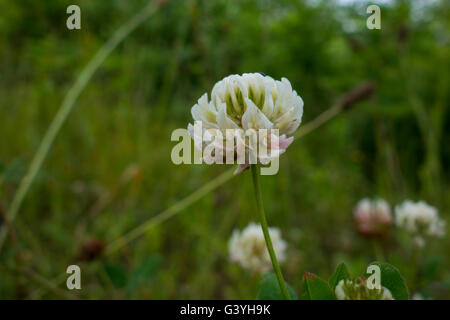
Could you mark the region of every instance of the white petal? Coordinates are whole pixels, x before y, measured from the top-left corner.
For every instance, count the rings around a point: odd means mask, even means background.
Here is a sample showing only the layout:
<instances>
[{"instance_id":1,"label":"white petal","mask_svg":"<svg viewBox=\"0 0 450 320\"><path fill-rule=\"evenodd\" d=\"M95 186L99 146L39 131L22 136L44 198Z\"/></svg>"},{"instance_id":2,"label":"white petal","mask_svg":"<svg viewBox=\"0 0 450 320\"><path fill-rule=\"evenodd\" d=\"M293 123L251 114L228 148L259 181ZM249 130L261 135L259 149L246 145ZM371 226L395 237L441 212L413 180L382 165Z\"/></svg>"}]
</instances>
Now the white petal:
<instances>
[{"instance_id":1,"label":"white petal","mask_svg":"<svg viewBox=\"0 0 450 320\"><path fill-rule=\"evenodd\" d=\"M270 121L264 114L262 111L257 108L257 107L250 99L246 98L245 100L246 104L246 110L241 120L243 129L270 129L274 126Z\"/></svg>"},{"instance_id":2,"label":"white petal","mask_svg":"<svg viewBox=\"0 0 450 320\"><path fill-rule=\"evenodd\" d=\"M293 112L294 114L294 109L292 106L292 108L282 115L281 117L274 121L275 125L279 130L281 134L289 134L293 127L297 126L298 128L299 123L299 119L294 117Z\"/></svg>"},{"instance_id":3,"label":"white petal","mask_svg":"<svg viewBox=\"0 0 450 320\"><path fill-rule=\"evenodd\" d=\"M236 112L239 113L241 112L241 107L238 102L236 97L234 80L232 79L228 79L227 84L226 90L230 96L232 104L233 107Z\"/></svg>"},{"instance_id":4,"label":"white petal","mask_svg":"<svg viewBox=\"0 0 450 320\"><path fill-rule=\"evenodd\" d=\"M226 105L227 104L223 103L219 105L219 110L217 114L217 123L220 129L236 129L240 127L232 120L227 116L226 111Z\"/></svg>"},{"instance_id":5,"label":"white petal","mask_svg":"<svg viewBox=\"0 0 450 320\"><path fill-rule=\"evenodd\" d=\"M208 106L208 97L207 93L204 93L198 100L198 104L202 109L206 109Z\"/></svg>"},{"instance_id":6,"label":"white petal","mask_svg":"<svg viewBox=\"0 0 450 320\"><path fill-rule=\"evenodd\" d=\"M263 113L268 117L270 118L272 116L274 108L273 100L272 95L272 90L269 84L266 84L265 89L265 99L264 104L262 108Z\"/></svg>"},{"instance_id":7,"label":"white petal","mask_svg":"<svg viewBox=\"0 0 450 320\"><path fill-rule=\"evenodd\" d=\"M292 91L292 87L288 79L283 77L282 79L281 77L281 82L284 84L286 89L291 92Z\"/></svg>"},{"instance_id":8,"label":"white petal","mask_svg":"<svg viewBox=\"0 0 450 320\"><path fill-rule=\"evenodd\" d=\"M194 127L193 125L189 123L188 126L188 132L191 138L193 139L194 143L194 147L198 150L203 150L203 140L202 142L203 137L203 133L199 133L201 134L196 136L195 133Z\"/></svg>"},{"instance_id":9,"label":"white petal","mask_svg":"<svg viewBox=\"0 0 450 320\"><path fill-rule=\"evenodd\" d=\"M216 112L214 109L208 102L207 94L205 93L192 108L191 111L192 116L195 121L200 121L202 122L204 127L209 128L217 128L217 125L215 124L216 120Z\"/></svg>"},{"instance_id":10,"label":"white petal","mask_svg":"<svg viewBox=\"0 0 450 320\"><path fill-rule=\"evenodd\" d=\"M290 134L294 132L300 125L303 113L303 102L301 98L297 95L293 96L287 104L291 105L290 109L283 114L278 119L274 120L275 126L279 129L281 134Z\"/></svg>"}]
</instances>

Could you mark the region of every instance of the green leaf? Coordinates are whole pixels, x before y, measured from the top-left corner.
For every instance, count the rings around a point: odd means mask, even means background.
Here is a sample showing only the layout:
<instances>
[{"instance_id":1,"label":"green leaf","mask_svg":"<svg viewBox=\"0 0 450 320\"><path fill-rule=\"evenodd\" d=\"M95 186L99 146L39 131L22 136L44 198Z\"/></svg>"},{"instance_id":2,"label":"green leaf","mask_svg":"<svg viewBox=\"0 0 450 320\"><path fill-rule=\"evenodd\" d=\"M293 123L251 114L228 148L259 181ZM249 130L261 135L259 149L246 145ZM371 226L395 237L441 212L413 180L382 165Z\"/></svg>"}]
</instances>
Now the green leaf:
<instances>
[{"instance_id":1,"label":"green leaf","mask_svg":"<svg viewBox=\"0 0 450 320\"><path fill-rule=\"evenodd\" d=\"M114 286L118 288L122 288L126 286L127 282L127 275L126 271L122 266L118 265L105 265L105 271Z\"/></svg>"},{"instance_id":2,"label":"green leaf","mask_svg":"<svg viewBox=\"0 0 450 320\"><path fill-rule=\"evenodd\" d=\"M350 275L345 264L343 263L342 263L338 265L334 273L329 280L329 286L334 290L339 282L340 281L346 279L347 279L351 276Z\"/></svg>"},{"instance_id":3,"label":"green leaf","mask_svg":"<svg viewBox=\"0 0 450 320\"><path fill-rule=\"evenodd\" d=\"M331 288L327 282L323 280L313 273L305 272L304 278L307 295L309 300L335 300L335 296Z\"/></svg>"},{"instance_id":4,"label":"green leaf","mask_svg":"<svg viewBox=\"0 0 450 320\"><path fill-rule=\"evenodd\" d=\"M276 276L274 273L268 273L263 276L263 278L261 282L257 296L257 300L285 300L283 295ZM290 296L292 300L297 300L298 298L294 290L286 283L287 288Z\"/></svg>"},{"instance_id":5,"label":"green leaf","mask_svg":"<svg viewBox=\"0 0 450 320\"><path fill-rule=\"evenodd\" d=\"M137 288L148 280L152 278L157 274L158 268L160 264L161 257L156 255L145 258L141 263L132 273L128 284L128 288L127 288L129 292L134 292Z\"/></svg>"},{"instance_id":6,"label":"green leaf","mask_svg":"<svg viewBox=\"0 0 450 320\"><path fill-rule=\"evenodd\" d=\"M369 265L377 265L380 269L381 274L380 275L381 281L381 285L389 289L392 295L395 300L408 300L409 295L405 280L404 279L397 268L387 263L374 262ZM369 277L371 275L366 273L366 277Z\"/></svg>"}]
</instances>

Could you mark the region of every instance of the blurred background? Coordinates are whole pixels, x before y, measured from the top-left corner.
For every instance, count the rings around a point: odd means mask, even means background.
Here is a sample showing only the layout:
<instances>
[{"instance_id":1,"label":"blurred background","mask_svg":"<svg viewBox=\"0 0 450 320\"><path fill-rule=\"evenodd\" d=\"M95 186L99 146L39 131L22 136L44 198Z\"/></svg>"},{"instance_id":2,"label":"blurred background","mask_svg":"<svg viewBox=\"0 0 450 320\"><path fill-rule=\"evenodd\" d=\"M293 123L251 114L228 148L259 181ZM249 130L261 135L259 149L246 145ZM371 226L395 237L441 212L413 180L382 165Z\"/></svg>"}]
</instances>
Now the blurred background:
<instances>
[{"instance_id":1,"label":"blurred background","mask_svg":"<svg viewBox=\"0 0 450 320\"><path fill-rule=\"evenodd\" d=\"M156 220L142 235L106 255L102 249L205 185L230 167L223 165L174 165L171 161L171 132L192 122L190 109L204 92L210 92L215 82L230 74L261 71L277 79L287 77L304 101L304 125L335 104L344 93L367 80L377 84L376 92L370 99L360 102L297 142L281 157L279 174L260 178L269 225L278 227L288 244L288 260L283 266L284 276L297 292L301 290L304 270L313 272L327 279L342 260L356 276L375 258L372 243L355 232L351 210L361 197L383 197L393 206L407 199L424 200L438 209L442 219L450 220L450 163L449 46L450 10L449 1L370 1L381 6L381 30L367 30L367 1L241 0L169 0L123 41L102 64L80 96L24 200L0 254L0 299L46 299L78 297L88 299L254 299L261 277L229 262L227 244L233 230L258 220L249 171L233 178L167 220ZM77 76L104 43L122 25L147 5L148 1L0 0L0 210L3 218L22 179L48 127ZM398 267L406 279L411 292L435 299L450 298L450 243L448 237L432 240L420 251L394 228L382 245L387 261ZM82 269L82 290L66 290L66 267L77 263ZM81 30L66 29L66 8L73 3L81 7Z\"/></svg>"}]
</instances>

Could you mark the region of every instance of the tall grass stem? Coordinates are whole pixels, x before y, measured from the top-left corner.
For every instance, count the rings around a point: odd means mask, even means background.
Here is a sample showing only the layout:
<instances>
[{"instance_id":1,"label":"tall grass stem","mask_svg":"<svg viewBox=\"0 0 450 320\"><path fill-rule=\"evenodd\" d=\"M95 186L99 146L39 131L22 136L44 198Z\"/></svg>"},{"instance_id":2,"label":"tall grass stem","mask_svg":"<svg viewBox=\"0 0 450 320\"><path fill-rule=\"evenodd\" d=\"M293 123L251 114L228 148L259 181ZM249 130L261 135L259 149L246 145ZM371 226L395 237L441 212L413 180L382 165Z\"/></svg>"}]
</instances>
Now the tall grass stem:
<instances>
[{"instance_id":1,"label":"tall grass stem","mask_svg":"<svg viewBox=\"0 0 450 320\"><path fill-rule=\"evenodd\" d=\"M232 178L235 167L229 169L214 179L205 184L194 192L159 214L149 219L145 222L129 232L115 240L106 247L105 252L108 255L121 248L133 240L147 232L151 227L163 222L180 212L186 208Z\"/></svg>"},{"instance_id":2,"label":"tall grass stem","mask_svg":"<svg viewBox=\"0 0 450 320\"><path fill-rule=\"evenodd\" d=\"M117 30L107 42L100 48L96 54L80 74L73 85L67 93L56 115L47 130L41 142L37 151L32 160L28 171L21 181L8 210L6 217L7 222L0 231L0 252L8 234L7 225L15 219L24 199L28 192L52 146L57 135L75 105L76 100L87 85L95 72L116 47L134 30L151 16L159 6L156 0L151 2Z\"/></svg>"}]
</instances>

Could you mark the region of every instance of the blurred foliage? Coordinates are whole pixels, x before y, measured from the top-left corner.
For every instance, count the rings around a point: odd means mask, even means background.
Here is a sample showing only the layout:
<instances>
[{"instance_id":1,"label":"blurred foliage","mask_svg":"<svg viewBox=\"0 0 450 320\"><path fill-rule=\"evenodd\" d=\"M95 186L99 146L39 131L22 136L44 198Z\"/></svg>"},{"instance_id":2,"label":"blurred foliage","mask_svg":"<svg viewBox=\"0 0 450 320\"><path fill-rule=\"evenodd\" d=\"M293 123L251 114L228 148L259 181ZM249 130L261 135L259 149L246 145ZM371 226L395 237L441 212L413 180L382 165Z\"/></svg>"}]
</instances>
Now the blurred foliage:
<instances>
[{"instance_id":1,"label":"blurred foliage","mask_svg":"<svg viewBox=\"0 0 450 320\"><path fill-rule=\"evenodd\" d=\"M304 124L331 106L345 92L366 79L377 84L376 95L293 145L282 158L278 175L262 177L262 188L269 224L279 227L289 244L289 261L283 267L286 277L295 290L303 286L302 276L305 269L329 279L338 263L344 261L352 274L363 274L365 266L375 259L371 243L359 237L352 227L352 207L362 197L381 196L394 205L407 198L423 199L438 208L442 217L450 222L450 168L449 47L450 9L448 1L420 1L394 0L381 5L382 30L366 29L366 4L343 5L337 1L265 0L171 0L115 50L90 82L57 139L14 224L10 237L0 256L0 298L59 298L57 293L27 277L20 268L29 268L64 289L66 266L77 263L85 238L93 238L108 243L176 202L225 170L224 166L175 166L170 160L170 132L191 122L190 107L220 79L231 73L263 72L277 79L287 77L305 102ZM115 30L146 5L146 1L0 0L0 210L3 215L44 133L74 78ZM158 226L113 255L82 264L82 291L72 293L84 298L138 298L142 299L197 298L255 298L261 277L247 272L228 262L227 243L233 229L257 220L249 174L245 172L183 211L180 215ZM431 242L421 251L395 232L383 246L388 260L404 274L412 294L418 291L433 298L450 298L450 245L448 237ZM88 222L85 234L78 239L75 230L104 194L116 190L108 203ZM82 30L70 31L66 28L66 7L72 3L81 6ZM119 179L130 165L137 165L141 171L123 184Z\"/></svg>"}]
</instances>

